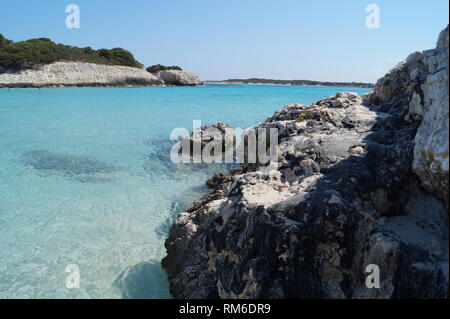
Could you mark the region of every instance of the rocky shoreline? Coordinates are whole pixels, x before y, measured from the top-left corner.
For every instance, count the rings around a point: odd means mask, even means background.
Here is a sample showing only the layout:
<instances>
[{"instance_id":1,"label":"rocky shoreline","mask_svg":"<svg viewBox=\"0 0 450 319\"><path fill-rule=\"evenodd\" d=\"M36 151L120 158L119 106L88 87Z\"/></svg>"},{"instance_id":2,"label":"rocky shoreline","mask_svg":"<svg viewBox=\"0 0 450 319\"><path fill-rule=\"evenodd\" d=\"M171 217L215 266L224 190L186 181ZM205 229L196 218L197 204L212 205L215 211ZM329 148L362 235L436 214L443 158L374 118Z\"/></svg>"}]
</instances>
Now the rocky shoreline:
<instances>
[{"instance_id":1,"label":"rocky shoreline","mask_svg":"<svg viewBox=\"0 0 450 319\"><path fill-rule=\"evenodd\" d=\"M448 140L449 136L448 59L448 26L441 34L435 49L413 54L377 82L373 91L363 97L350 93L341 93L308 106L292 104L279 111L258 126L279 129L279 166L270 170L245 163L229 174L216 175L207 183L212 189L211 193L179 216L172 226L166 243L167 255L161 263L168 276L172 296L179 298L448 298L449 264ZM367 268L370 264L380 268L381 287L376 290L366 286Z\"/></svg>"},{"instance_id":2,"label":"rocky shoreline","mask_svg":"<svg viewBox=\"0 0 450 319\"><path fill-rule=\"evenodd\" d=\"M55 62L36 69L23 70L18 72L12 72L0 74L0 88L38 88L61 87L112 87L135 86L196 86L204 84L197 75L186 71L172 70L161 71L155 74L150 73L144 70L136 68L123 66L116 66L77 62Z\"/></svg>"}]
</instances>

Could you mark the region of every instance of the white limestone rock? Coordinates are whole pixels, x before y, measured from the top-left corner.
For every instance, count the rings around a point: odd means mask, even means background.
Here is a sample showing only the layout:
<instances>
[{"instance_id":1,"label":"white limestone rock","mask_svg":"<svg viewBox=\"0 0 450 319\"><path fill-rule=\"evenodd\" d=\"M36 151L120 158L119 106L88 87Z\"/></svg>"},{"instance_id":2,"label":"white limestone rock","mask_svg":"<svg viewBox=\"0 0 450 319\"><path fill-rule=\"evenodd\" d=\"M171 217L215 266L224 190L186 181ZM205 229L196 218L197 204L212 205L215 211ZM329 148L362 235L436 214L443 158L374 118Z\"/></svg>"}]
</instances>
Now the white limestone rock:
<instances>
[{"instance_id":1,"label":"white limestone rock","mask_svg":"<svg viewBox=\"0 0 450 319\"><path fill-rule=\"evenodd\" d=\"M157 77L161 79L166 85L187 86L195 86L202 85L203 83L200 78L196 75L190 72L177 70L166 70L157 72Z\"/></svg>"},{"instance_id":2,"label":"white limestone rock","mask_svg":"<svg viewBox=\"0 0 450 319\"><path fill-rule=\"evenodd\" d=\"M8 73L0 74L0 87L43 87L76 86L133 86L162 85L163 83L158 77L144 70L136 68L121 66L99 65L99 64L75 62L58 62L46 65L36 69L31 69L13 73Z\"/></svg>"},{"instance_id":3,"label":"white limestone rock","mask_svg":"<svg viewBox=\"0 0 450 319\"><path fill-rule=\"evenodd\" d=\"M446 201L448 207L449 150L449 101L448 58L449 49L448 46L448 28L441 33L438 43L437 49L427 53L423 57L423 64L428 66L429 72L426 76L423 84L421 88L423 92L423 102L416 96L411 100L410 109L415 110L422 109L424 113L420 114L423 118L415 139L413 170L420 178L424 187L429 191Z\"/></svg>"}]
</instances>

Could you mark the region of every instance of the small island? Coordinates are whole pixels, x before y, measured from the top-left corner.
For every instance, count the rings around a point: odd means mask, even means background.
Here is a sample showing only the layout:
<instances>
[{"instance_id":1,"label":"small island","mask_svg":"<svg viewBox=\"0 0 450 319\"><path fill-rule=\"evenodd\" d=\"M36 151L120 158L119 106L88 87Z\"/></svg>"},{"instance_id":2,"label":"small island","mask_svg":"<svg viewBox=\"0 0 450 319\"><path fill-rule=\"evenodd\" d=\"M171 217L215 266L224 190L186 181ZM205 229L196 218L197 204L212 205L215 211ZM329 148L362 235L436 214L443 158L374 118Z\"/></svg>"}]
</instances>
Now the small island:
<instances>
[{"instance_id":1,"label":"small island","mask_svg":"<svg viewBox=\"0 0 450 319\"><path fill-rule=\"evenodd\" d=\"M197 75L185 71L179 66L167 67L159 64L143 69L144 65L135 59L132 53L122 48L104 49L95 50L90 47L81 48L62 44L58 44L47 38L37 38L15 43L0 34L0 88L27 88L89 86L195 86L204 84Z\"/></svg>"}]
</instances>

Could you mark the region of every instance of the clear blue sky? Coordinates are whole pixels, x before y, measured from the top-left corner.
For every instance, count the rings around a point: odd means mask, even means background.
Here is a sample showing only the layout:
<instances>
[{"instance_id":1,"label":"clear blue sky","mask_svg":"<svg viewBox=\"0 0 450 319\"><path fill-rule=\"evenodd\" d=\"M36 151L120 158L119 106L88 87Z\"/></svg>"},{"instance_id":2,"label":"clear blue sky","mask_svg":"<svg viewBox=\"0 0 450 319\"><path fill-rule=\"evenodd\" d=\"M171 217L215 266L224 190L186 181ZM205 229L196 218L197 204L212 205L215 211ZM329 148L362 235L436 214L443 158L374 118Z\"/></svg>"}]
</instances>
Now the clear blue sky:
<instances>
[{"instance_id":1,"label":"clear blue sky","mask_svg":"<svg viewBox=\"0 0 450 319\"><path fill-rule=\"evenodd\" d=\"M123 47L133 52L138 60L147 65L158 64L179 65L200 75L205 80L216 80L234 78L260 77L284 79L302 79L338 81L374 81L413 51L433 48L440 30L448 24L448 5L446 0L415 1L405 0L308 0L130 0L126 1L106 0L42 0L38 1L22 0L0 0L0 33L15 41L38 37L48 37L60 43L97 48ZM81 11L81 28L77 30L65 28L65 6L71 3L78 4ZM379 5L381 12L381 29L368 29L365 25L366 14L365 9L370 2Z\"/></svg>"}]
</instances>

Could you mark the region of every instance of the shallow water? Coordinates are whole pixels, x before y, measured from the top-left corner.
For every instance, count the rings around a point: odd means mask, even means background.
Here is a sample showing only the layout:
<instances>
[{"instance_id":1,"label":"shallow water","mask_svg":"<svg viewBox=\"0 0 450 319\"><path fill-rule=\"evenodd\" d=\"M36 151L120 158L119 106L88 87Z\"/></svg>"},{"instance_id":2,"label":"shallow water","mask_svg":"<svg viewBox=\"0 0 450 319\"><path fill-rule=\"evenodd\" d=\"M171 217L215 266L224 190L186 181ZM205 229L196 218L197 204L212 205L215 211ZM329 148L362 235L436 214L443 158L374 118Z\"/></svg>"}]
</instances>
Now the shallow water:
<instances>
[{"instance_id":1,"label":"shallow water","mask_svg":"<svg viewBox=\"0 0 450 319\"><path fill-rule=\"evenodd\" d=\"M89 88L0 90L0 298L170 298L165 277L159 263L165 252L163 245L170 221L205 191L204 182L210 175L224 167L197 168L173 165L169 159L169 133L176 127L192 128L192 120L202 120L202 124L224 122L236 127L246 128L262 121L286 104L295 102L306 104L341 91L367 92L367 89L326 87L250 85L223 85L215 84L202 87L172 88ZM73 289L66 288L66 266L76 264L80 271L80 287Z\"/></svg>"}]
</instances>

